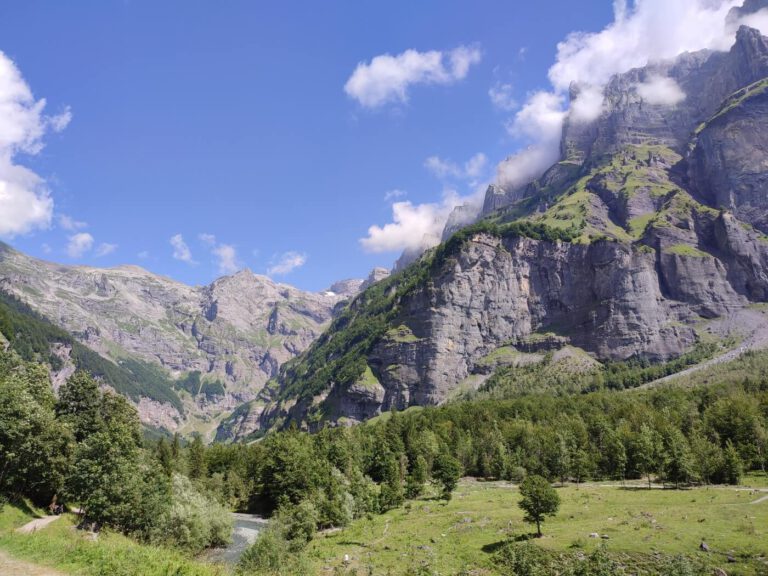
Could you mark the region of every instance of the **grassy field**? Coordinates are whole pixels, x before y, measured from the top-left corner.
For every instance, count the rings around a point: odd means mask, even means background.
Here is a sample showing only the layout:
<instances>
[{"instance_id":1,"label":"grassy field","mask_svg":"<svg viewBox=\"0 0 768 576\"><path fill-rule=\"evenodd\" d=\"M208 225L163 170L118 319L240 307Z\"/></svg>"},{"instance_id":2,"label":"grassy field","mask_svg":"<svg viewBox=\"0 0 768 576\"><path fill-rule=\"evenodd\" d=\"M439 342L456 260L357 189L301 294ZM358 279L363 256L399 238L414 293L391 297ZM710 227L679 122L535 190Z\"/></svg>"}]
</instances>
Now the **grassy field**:
<instances>
[{"instance_id":1,"label":"grassy field","mask_svg":"<svg viewBox=\"0 0 768 576\"><path fill-rule=\"evenodd\" d=\"M544 538L535 541L536 545L558 552L587 553L602 545L629 565L641 565L656 553L706 558L713 566L726 564L726 553L732 553L738 562L727 564L727 574L768 574L768 568L760 558L768 558L768 500L754 504L755 500L768 494L746 489L737 490L731 487L714 487L685 490L642 489L605 484L559 487L562 504L559 514L543 524ZM517 505L519 494L516 487L507 484L464 480L448 504L427 498L377 517L357 521L345 530L320 536L310 546L309 553L318 574L331 574L342 566L345 554L350 556L349 569L363 574L498 574L492 562L492 554L508 539L525 539L532 531ZM697 550L703 539L713 552L707 555ZM593 533L605 535L607 539L589 537ZM766 480L754 477L751 484Z\"/></svg>"},{"instance_id":2,"label":"grassy field","mask_svg":"<svg viewBox=\"0 0 768 576\"><path fill-rule=\"evenodd\" d=\"M87 576L223 576L229 572L223 568L190 559L179 551L158 547L141 545L119 534L102 532L96 542L88 539L85 534L76 530L69 515L51 524L44 529L33 534L18 534L13 531L34 518L33 511L6 504L0 512L0 550L7 552L10 556L44 566L51 567L66 573Z\"/></svg>"}]
</instances>

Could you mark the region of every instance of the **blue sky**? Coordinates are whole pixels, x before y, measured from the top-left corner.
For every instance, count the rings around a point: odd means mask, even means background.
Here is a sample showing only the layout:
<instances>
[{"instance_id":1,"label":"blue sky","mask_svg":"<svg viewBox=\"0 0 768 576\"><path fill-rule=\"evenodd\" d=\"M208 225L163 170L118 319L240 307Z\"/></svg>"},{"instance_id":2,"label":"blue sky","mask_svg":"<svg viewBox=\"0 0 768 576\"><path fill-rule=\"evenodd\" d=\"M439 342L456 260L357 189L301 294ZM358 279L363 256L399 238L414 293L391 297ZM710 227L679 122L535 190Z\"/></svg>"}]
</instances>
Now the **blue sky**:
<instances>
[{"instance_id":1,"label":"blue sky","mask_svg":"<svg viewBox=\"0 0 768 576\"><path fill-rule=\"evenodd\" d=\"M329 2L77 1L29 1L0 3L0 48L34 94L34 103L45 97L43 147L14 145L12 162L42 177L51 204L49 221L6 233L3 239L29 254L54 261L102 266L136 264L191 284L208 283L223 271L243 266L306 289L320 290L339 278L362 277L375 265L391 266L401 248L380 252L388 243L361 243L371 225L383 226L392 220L392 202L440 203L446 189L466 197L493 179L497 163L527 143L525 134L507 129L511 120L534 91L551 87L546 73L556 59L557 43L574 30L600 31L615 18L610 1L574 3L560 0L525 3L507 1ZM438 68L375 103L374 87L344 91L357 66L382 55L400 55L407 51L441 51ZM456 69L455 50L464 50L465 69ZM3 153L0 117L0 164Z\"/></svg>"}]
</instances>

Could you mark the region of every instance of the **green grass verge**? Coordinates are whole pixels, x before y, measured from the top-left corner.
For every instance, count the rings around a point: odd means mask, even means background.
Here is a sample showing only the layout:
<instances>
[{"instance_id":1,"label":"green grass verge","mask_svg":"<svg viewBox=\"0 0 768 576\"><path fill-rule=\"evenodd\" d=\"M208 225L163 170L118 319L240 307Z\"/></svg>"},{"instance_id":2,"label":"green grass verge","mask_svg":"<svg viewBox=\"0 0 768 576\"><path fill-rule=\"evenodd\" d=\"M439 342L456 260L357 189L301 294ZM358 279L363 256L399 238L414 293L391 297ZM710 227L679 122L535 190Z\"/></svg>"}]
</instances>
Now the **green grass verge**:
<instances>
[{"instance_id":1,"label":"green grass verge","mask_svg":"<svg viewBox=\"0 0 768 576\"><path fill-rule=\"evenodd\" d=\"M76 530L69 515L51 524L41 531L31 534L18 534L12 530L33 518L29 513L11 505L5 505L0 513L0 549L13 557L68 573L84 576L223 576L229 573L227 568L190 559L177 550L140 544L122 535L102 531L97 542L88 540L83 533Z\"/></svg>"}]
</instances>

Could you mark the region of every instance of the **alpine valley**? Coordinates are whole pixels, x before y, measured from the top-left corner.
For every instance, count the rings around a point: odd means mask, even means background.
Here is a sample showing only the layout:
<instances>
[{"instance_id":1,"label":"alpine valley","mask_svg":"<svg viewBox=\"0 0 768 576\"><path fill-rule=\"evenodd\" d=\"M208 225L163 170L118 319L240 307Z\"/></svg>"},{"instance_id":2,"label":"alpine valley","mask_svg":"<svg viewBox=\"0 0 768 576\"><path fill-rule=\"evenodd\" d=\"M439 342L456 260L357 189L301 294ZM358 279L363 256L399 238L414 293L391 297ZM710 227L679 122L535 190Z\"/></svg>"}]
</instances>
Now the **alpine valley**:
<instances>
[{"instance_id":1,"label":"alpine valley","mask_svg":"<svg viewBox=\"0 0 768 576\"><path fill-rule=\"evenodd\" d=\"M53 378L55 388L78 368L87 368L105 384L130 398L144 423L153 428L211 435L219 420L239 405L254 398L283 362L304 350L325 329L342 302L358 292L363 280L340 281L322 293L305 292L246 270L219 279L207 286L191 287L131 265L106 269L59 265L31 258L6 245L0 245L0 289L15 299L4 298L0 305L13 308L18 315L33 312L63 330L50 334L45 344L57 359Z\"/></svg>"},{"instance_id":2,"label":"alpine valley","mask_svg":"<svg viewBox=\"0 0 768 576\"><path fill-rule=\"evenodd\" d=\"M80 357L72 354L72 341L86 347L125 373L118 379L99 369L95 376L133 400L145 425L170 431L201 432L218 440L236 440L293 423L313 429L325 423L356 423L390 410L437 404L482 386L496 371L553 360L567 371L586 372L607 361L669 362L713 341L759 346L765 342L763 312L755 306L768 298L768 38L743 25L730 51L688 53L613 77L603 91L603 107L593 119L565 121L558 159L540 178L522 185L490 185L481 212L466 226L466 207L458 208L446 227L443 243L414 259L402 258L394 274L377 268L368 279L338 282L322 293L308 293L245 270L202 287L191 287L132 266L104 269L58 265L30 258L5 245L0 250L0 287L71 336L70 341L51 340L51 352L61 360L56 383L71 374ZM639 86L659 78L670 78L684 93L674 103L644 99ZM575 104L587 91L573 84L570 97ZM755 11L763 5L749 3L741 11Z\"/></svg>"},{"instance_id":3,"label":"alpine valley","mask_svg":"<svg viewBox=\"0 0 768 576\"><path fill-rule=\"evenodd\" d=\"M560 158L539 179L521 186L491 185L477 222L458 231L402 271L373 286L352 301L326 331L305 353L288 363L247 410L258 413L262 430L297 422L310 427L326 422L359 422L388 410L440 403L464 391L480 387L496 369L541 361L547 352L576 371L588 370L597 362L640 360L663 362L686 354L712 335L748 339L751 346L766 343L760 329L766 318L753 306L768 298L768 38L742 25L729 52L684 53L673 61L657 63L613 77L603 92L603 107L593 120L566 120L560 144ZM639 87L658 78L671 79L683 92L675 102L644 99ZM574 107L585 90L573 84L570 96Z\"/></svg>"},{"instance_id":4,"label":"alpine valley","mask_svg":"<svg viewBox=\"0 0 768 576\"><path fill-rule=\"evenodd\" d=\"M0 239L0 314L0 573L57 576L441 576L765 576L768 572L768 0L619 0L585 3L445 2L104 2L94 6L42 0L0 6ZM21 69L51 97L73 103L53 115L22 77ZM541 68L559 38L543 90Z\"/></svg>"}]
</instances>

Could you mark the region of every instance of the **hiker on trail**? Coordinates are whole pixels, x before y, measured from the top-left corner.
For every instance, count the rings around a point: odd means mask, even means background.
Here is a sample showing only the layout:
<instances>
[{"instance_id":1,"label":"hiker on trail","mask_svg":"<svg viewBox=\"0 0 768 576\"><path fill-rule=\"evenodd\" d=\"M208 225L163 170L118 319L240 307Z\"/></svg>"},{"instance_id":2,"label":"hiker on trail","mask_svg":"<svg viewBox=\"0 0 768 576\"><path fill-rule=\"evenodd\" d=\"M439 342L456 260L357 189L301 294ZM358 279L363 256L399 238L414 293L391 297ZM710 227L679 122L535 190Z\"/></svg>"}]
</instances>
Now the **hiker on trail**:
<instances>
[{"instance_id":1,"label":"hiker on trail","mask_svg":"<svg viewBox=\"0 0 768 576\"><path fill-rule=\"evenodd\" d=\"M48 507L50 515L51 514L56 514L56 510L58 509L57 499L57 495L54 495L51 502Z\"/></svg>"}]
</instances>

